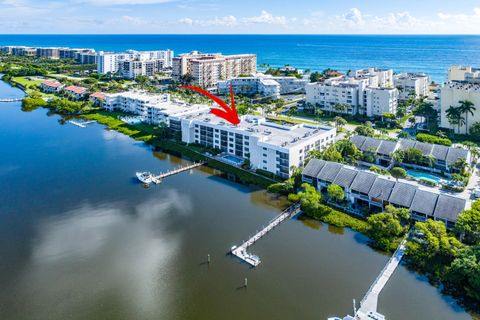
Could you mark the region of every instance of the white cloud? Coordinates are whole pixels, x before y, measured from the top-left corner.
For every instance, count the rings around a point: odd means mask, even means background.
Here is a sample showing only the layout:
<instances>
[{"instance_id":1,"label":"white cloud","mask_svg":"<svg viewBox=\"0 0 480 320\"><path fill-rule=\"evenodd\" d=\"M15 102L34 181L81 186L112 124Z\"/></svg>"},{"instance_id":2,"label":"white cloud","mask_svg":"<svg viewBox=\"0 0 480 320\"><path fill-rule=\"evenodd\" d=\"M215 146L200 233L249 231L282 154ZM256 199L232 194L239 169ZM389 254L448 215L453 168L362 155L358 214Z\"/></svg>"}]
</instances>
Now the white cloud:
<instances>
[{"instance_id":1,"label":"white cloud","mask_svg":"<svg viewBox=\"0 0 480 320\"><path fill-rule=\"evenodd\" d=\"M129 23L136 25L143 25L148 24L148 21L143 19L139 17L135 17L126 15L122 17L123 20Z\"/></svg>"},{"instance_id":2,"label":"white cloud","mask_svg":"<svg viewBox=\"0 0 480 320\"><path fill-rule=\"evenodd\" d=\"M276 24L285 25L287 22L287 18L284 16L274 16L270 13L264 10L262 10L260 15L259 16L247 17L242 19L242 22L249 24L251 23L256 24Z\"/></svg>"},{"instance_id":3,"label":"white cloud","mask_svg":"<svg viewBox=\"0 0 480 320\"><path fill-rule=\"evenodd\" d=\"M342 15L341 18L343 21L353 26L363 25L364 23L363 15L362 14L358 8L351 8L350 11L345 14Z\"/></svg>"},{"instance_id":4,"label":"white cloud","mask_svg":"<svg viewBox=\"0 0 480 320\"><path fill-rule=\"evenodd\" d=\"M178 23L188 25L192 25L205 27L212 26L225 26L227 27L242 26L254 24L286 25L288 21L295 22L297 18L292 18L289 20L283 16L274 16L266 11L263 10L259 16L246 17L240 18L240 19L232 15L221 17L216 17L212 19L194 19L187 17L178 20Z\"/></svg>"},{"instance_id":5,"label":"white cloud","mask_svg":"<svg viewBox=\"0 0 480 320\"><path fill-rule=\"evenodd\" d=\"M472 20L479 20L480 18L480 8L474 8L473 10L473 14L457 14L441 13L443 12L438 13L438 17L442 20L446 21L449 20L459 22L466 22Z\"/></svg>"},{"instance_id":6,"label":"white cloud","mask_svg":"<svg viewBox=\"0 0 480 320\"><path fill-rule=\"evenodd\" d=\"M221 17L221 18L216 17L212 19L199 19L183 18L177 21L181 24L191 25L202 26L225 26L229 27L234 26L238 24L237 18L234 16L230 15L230 16Z\"/></svg>"}]
</instances>

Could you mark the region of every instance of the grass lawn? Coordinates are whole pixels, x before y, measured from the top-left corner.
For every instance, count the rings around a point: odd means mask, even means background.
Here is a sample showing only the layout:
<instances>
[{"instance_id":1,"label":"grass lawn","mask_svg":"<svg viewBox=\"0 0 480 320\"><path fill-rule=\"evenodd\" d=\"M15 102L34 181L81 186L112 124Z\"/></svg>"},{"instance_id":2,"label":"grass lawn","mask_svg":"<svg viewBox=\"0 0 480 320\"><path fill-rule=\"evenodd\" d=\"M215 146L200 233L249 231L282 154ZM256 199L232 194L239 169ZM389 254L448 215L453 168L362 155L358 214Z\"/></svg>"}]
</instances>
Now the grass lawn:
<instances>
[{"instance_id":1,"label":"grass lawn","mask_svg":"<svg viewBox=\"0 0 480 320\"><path fill-rule=\"evenodd\" d=\"M294 124L298 124L302 123L309 124L317 125L321 123L319 123L314 121L293 118L286 116L270 116L266 117L270 120L275 121L281 121Z\"/></svg>"},{"instance_id":2,"label":"grass lawn","mask_svg":"<svg viewBox=\"0 0 480 320\"><path fill-rule=\"evenodd\" d=\"M40 85L42 81L43 80L29 80L35 78L35 76L23 76L19 77L14 77L12 78L12 82L16 83L24 87L28 86L29 85Z\"/></svg>"}]
</instances>

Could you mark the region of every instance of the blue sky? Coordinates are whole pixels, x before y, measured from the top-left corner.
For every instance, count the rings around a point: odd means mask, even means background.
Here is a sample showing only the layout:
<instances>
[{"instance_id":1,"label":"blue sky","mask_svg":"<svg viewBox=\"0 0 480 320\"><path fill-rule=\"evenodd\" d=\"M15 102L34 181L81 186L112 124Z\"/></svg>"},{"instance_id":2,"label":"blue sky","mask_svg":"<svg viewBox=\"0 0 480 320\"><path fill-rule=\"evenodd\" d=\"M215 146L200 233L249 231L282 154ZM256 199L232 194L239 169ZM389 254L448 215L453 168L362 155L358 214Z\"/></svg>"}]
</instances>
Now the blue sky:
<instances>
[{"instance_id":1,"label":"blue sky","mask_svg":"<svg viewBox=\"0 0 480 320\"><path fill-rule=\"evenodd\" d=\"M185 33L189 34L202 33L255 33L358 34L480 34L480 0L414 0L366 0L362 1L346 0L327 1L321 0L234 0L0 0L0 33L173 33Z\"/></svg>"}]
</instances>

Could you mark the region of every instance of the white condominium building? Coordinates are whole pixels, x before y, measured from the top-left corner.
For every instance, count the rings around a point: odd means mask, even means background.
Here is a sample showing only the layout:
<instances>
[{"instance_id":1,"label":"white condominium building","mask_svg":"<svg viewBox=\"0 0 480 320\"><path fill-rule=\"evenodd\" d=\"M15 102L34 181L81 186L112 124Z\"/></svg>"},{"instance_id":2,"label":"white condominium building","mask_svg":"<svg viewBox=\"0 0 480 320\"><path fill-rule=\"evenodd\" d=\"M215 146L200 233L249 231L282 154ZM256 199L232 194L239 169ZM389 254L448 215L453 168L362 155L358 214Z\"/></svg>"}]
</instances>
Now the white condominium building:
<instances>
[{"instance_id":1,"label":"white condominium building","mask_svg":"<svg viewBox=\"0 0 480 320\"><path fill-rule=\"evenodd\" d=\"M173 51L169 50L149 51L139 51L129 50L126 52L120 53L106 52L100 51L97 56L97 72L100 74L114 73L126 78L132 79L140 75L154 76L154 74L172 66Z\"/></svg>"},{"instance_id":2,"label":"white condominium building","mask_svg":"<svg viewBox=\"0 0 480 320\"><path fill-rule=\"evenodd\" d=\"M206 88L215 88L219 80L226 80L243 75L250 75L256 73L256 55L252 54L226 55L226 56L219 53L211 54L205 54L194 51L187 54L182 54L178 57L174 57L172 63L172 76L174 80L179 81L181 77L188 74L192 76L195 83Z\"/></svg>"},{"instance_id":3,"label":"white condominium building","mask_svg":"<svg viewBox=\"0 0 480 320\"><path fill-rule=\"evenodd\" d=\"M364 104L367 117L377 116L381 116L385 113L391 113L396 114L398 103L398 98L399 94L397 88L388 88L384 87L378 88L373 88L367 87L364 92Z\"/></svg>"},{"instance_id":4,"label":"white condominium building","mask_svg":"<svg viewBox=\"0 0 480 320\"><path fill-rule=\"evenodd\" d=\"M375 87L393 87L393 70L391 69L367 68L366 69L352 70L348 72L348 76L356 78L365 77L374 77L377 79L372 79L370 86Z\"/></svg>"},{"instance_id":5,"label":"white condominium building","mask_svg":"<svg viewBox=\"0 0 480 320\"><path fill-rule=\"evenodd\" d=\"M316 83L310 83L306 85L306 102L314 105L318 107L323 111L347 114L353 115L358 113L366 115L370 117L375 116L380 116L386 112L395 113L398 103L398 89L392 88L378 87L378 76L374 75L360 75L355 77L338 77L329 79Z\"/></svg>"},{"instance_id":6,"label":"white condominium building","mask_svg":"<svg viewBox=\"0 0 480 320\"><path fill-rule=\"evenodd\" d=\"M57 59L74 59L77 63L84 64L95 64L95 58L96 54L94 49L77 48L57 47L37 47L15 46L0 46L0 52L4 52L8 54L14 55L27 56L35 56L44 58Z\"/></svg>"},{"instance_id":7,"label":"white condominium building","mask_svg":"<svg viewBox=\"0 0 480 320\"><path fill-rule=\"evenodd\" d=\"M474 80L470 81L448 81L440 88L440 127L445 128L453 129L458 133L468 133L471 126L480 121L480 83ZM473 103L476 108L473 115L468 114L468 130L466 124L461 126L459 132L458 125L449 123L446 112L451 106L456 107L460 106L460 101L469 101ZM465 115L463 115L464 119Z\"/></svg>"},{"instance_id":8,"label":"white condominium building","mask_svg":"<svg viewBox=\"0 0 480 320\"><path fill-rule=\"evenodd\" d=\"M119 110L137 115L141 117L143 121L152 124L158 124L163 123L170 125L170 116L183 117L193 113L208 112L211 107L207 105L195 105L186 103L181 101L171 100L169 94L153 94L141 91L130 91L128 92L110 94L105 94L104 97L103 107L109 111Z\"/></svg>"},{"instance_id":9,"label":"white condominium building","mask_svg":"<svg viewBox=\"0 0 480 320\"><path fill-rule=\"evenodd\" d=\"M292 174L292 166L301 167L309 156L309 150L320 149L334 142L336 132L335 128L319 126L313 126L301 124L292 126L282 125L268 121L263 117L247 115L242 117L239 125L232 125L219 118L207 113L176 118L176 125L180 124L183 142L200 144L208 147L217 148L226 153L242 159L249 159L252 168L264 170L286 178Z\"/></svg>"},{"instance_id":10,"label":"white condominium building","mask_svg":"<svg viewBox=\"0 0 480 320\"><path fill-rule=\"evenodd\" d=\"M448 80L451 81L461 81L476 82L480 83L480 69L478 68L473 68L470 66L453 65L449 68L448 73Z\"/></svg>"},{"instance_id":11,"label":"white condominium building","mask_svg":"<svg viewBox=\"0 0 480 320\"><path fill-rule=\"evenodd\" d=\"M425 74L405 73L402 73L394 75L394 85L399 91L399 99L404 101L409 99L412 95L416 98L423 96L428 96L429 77Z\"/></svg>"},{"instance_id":12,"label":"white condominium building","mask_svg":"<svg viewBox=\"0 0 480 320\"><path fill-rule=\"evenodd\" d=\"M296 93L305 93L305 87L309 80L300 79L293 77L275 77L270 75L258 74L251 77L237 77L229 80L219 81L217 85L218 92L221 94L228 94L231 84L234 94L254 95L259 94L259 95L273 99L279 99L281 94Z\"/></svg>"},{"instance_id":13,"label":"white condominium building","mask_svg":"<svg viewBox=\"0 0 480 320\"><path fill-rule=\"evenodd\" d=\"M345 81L341 78L334 78L326 80L322 82L314 83L310 83L306 85L306 102L314 105L318 107L323 111L340 113L353 115L359 113L360 102L359 91L359 85ZM344 106L341 109L340 106Z\"/></svg>"}]
</instances>

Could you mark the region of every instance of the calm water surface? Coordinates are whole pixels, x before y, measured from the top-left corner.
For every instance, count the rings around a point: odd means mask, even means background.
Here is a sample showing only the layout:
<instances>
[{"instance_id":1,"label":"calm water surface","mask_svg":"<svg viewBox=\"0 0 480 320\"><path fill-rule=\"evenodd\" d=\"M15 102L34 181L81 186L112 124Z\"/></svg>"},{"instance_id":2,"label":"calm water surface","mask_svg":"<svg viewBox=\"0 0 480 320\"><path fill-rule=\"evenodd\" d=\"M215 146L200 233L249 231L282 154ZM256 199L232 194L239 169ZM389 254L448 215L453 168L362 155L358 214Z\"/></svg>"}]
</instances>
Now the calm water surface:
<instances>
[{"instance_id":1,"label":"calm water surface","mask_svg":"<svg viewBox=\"0 0 480 320\"><path fill-rule=\"evenodd\" d=\"M311 221L292 220L285 223L252 247L251 251L262 257L262 264L255 270L225 254L232 245L238 244L279 212L284 203L267 198L265 193L228 181L205 168L167 178L162 184L146 189L132 178L136 170L162 171L182 164L184 160L161 153L154 153L144 145L96 124L84 129L68 124L60 125L58 116L50 116L42 109L27 113L21 111L19 103L2 103L0 110L0 320L36 319L206 319L325 319L330 315L351 313L352 297L360 300L388 258L370 249L362 235L347 230L342 231ZM379 311L386 314L389 320L412 319L458 320L472 317L414 273L400 266L380 296ZM23 94L0 82L0 96ZM244 277L248 277L248 289L242 288ZM207 254L212 256L212 264L205 264Z\"/></svg>"}]
</instances>

